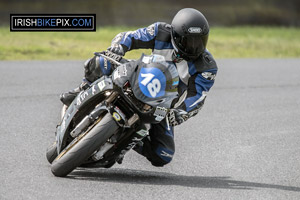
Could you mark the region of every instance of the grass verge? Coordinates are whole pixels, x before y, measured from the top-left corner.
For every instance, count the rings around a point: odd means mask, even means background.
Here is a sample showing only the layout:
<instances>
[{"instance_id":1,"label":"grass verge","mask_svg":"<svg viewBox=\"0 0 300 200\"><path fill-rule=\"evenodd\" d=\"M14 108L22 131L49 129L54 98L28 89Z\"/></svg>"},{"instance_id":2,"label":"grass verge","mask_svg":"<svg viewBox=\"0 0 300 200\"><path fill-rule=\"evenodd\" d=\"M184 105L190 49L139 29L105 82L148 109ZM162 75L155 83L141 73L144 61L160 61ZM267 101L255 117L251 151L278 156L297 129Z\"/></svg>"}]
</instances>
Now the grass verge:
<instances>
[{"instance_id":1,"label":"grass verge","mask_svg":"<svg viewBox=\"0 0 300 200\"><path fill-rule=\"evenodd\" d=\"M109 46L112 39L115 35L122 31L135 30L135 27L98 27L98 32L10 32L8 27L0 27L0 60L84 60L93 56L93 52L105 50ZM208 48L215 58L277 58L300 57L300 28L266 27L213 27L210 32L210 36L208 44ZM136 58L140 56L142 52L151 53L151 50L135 50L126 54L126 58Z\"/></svg>"}]
</instances>

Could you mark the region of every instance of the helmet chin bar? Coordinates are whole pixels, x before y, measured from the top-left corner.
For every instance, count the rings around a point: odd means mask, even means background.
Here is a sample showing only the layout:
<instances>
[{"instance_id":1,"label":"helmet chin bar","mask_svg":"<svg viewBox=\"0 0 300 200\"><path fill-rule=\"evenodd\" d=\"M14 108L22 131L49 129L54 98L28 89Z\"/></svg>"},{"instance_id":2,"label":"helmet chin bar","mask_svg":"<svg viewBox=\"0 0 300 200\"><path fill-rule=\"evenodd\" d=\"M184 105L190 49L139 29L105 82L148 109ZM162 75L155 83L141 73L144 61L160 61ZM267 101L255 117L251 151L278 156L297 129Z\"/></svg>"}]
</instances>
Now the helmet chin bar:
<instances>
[{"instance_id":1,"label":"helmet chin bar","mask_svg":"<svg viewBox=\"0 0 300 200\"><path fill-rule=\"evenodd\" d=\"M198 54L200 55L188 54L179 49L178 50L177 52L174 48L174 52L173 54L175 58L175 60L179 60L179 62L183 60L190 61L197 59L201 54L202 53Z\"/></svg>"}]
</instances>

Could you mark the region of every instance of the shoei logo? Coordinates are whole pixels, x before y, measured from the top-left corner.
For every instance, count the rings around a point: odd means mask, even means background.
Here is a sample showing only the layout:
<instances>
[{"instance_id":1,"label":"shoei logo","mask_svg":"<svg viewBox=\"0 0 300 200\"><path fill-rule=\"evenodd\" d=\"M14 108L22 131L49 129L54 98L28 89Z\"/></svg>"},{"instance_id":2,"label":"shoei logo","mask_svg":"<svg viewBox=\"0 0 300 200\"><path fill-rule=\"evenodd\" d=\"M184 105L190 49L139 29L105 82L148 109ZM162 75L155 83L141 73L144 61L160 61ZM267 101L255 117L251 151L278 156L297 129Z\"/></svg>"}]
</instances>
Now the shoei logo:
<instances>
[{"instance_id":1,"label":"shoei logo","mask_svg":"<svg viewBox=\"0 0 300 200\"><path fill-rule=\"evenodd\" d=\"M190 27L188 30L189 33L201 33L202 31L203 30L199 27Z\"/></svg>"}]
</instances>

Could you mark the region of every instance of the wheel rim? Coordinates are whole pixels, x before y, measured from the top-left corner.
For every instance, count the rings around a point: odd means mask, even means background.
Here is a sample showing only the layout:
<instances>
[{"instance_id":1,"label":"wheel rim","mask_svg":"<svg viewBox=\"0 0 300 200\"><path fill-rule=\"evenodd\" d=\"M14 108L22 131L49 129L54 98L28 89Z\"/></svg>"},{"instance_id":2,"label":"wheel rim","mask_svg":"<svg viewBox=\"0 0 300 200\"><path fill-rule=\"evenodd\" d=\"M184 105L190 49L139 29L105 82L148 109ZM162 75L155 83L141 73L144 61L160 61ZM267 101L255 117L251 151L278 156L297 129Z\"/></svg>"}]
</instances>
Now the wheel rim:
<instances>
[{"instance_id":1,"label":"wheel rim","mask_svg":"<svg viewBox=\"0 0 300 200\"><path fill-rule=\"evenodd\" d=\"M76 137L62 152L56 157L54 161L56 161L60 159L62 157L71 149L85 136L100 122L105 114L100 117L99 118L95 123L88 128L88 130Z\"/></svg>"}]
</instances>

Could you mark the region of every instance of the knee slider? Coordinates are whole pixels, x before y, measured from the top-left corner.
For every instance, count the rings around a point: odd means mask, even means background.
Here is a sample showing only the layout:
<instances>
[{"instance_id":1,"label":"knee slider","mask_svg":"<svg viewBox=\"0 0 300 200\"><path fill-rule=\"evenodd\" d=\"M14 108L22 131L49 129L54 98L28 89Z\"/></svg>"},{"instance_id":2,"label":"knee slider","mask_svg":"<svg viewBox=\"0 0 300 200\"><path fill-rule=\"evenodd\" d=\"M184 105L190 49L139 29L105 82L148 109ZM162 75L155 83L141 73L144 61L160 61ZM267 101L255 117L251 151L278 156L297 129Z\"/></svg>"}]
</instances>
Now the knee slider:
<instances>
[{"instance_id":1,"label":"knee slider","mask_svg":"<svg viewBox=\"0 0 300 200\"><path fill-rule=\"evenodd\" d=\"M174 153L172 150L164 148L158 148L155 153L156 153L152 160L151 161L152 165L154 166L161 167L171 162L173 157Z\"/></svg>"}]
</instances>

